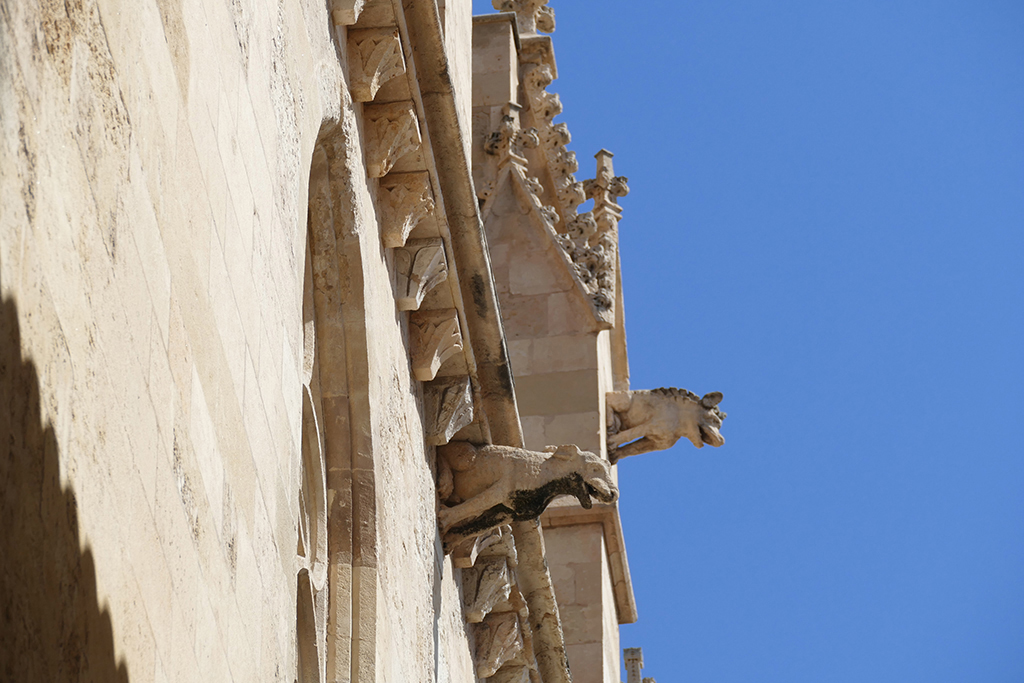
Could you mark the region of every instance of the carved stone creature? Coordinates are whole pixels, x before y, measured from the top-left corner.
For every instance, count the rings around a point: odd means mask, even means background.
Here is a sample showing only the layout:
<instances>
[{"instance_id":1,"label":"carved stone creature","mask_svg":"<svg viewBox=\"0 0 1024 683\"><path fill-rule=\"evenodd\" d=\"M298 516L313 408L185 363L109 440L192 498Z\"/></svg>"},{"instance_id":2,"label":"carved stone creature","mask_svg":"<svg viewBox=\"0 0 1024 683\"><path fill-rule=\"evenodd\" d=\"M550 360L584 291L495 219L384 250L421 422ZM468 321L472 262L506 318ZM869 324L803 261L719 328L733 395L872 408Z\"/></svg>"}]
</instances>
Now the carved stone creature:
<instances>
[{"instance_id":1,"label":"carved stone creature","mask_svg":"<svg viewBox=\"0 0 1024 683\"><path fill-rule=\"evenodd\" d=\"M614 502L619 497L608 463L593 453L582 451L575 445L550 446L540 452L505 446L487 445L477 446L467 442L453 442L437 449L439 475L438 489L442 504L437 515L443 533L446 549L450 549L463 539L478 535L512 521L521 521L538 518L557 495L570 495L576 497L584 508L591 508L593 498L605 503Z\"/></svg>"},{"instance_id":2,"label":"carved stone creature","mask_svg":"<svg viewBox=\"0 0 1024 683\"><path fill-rule=\"evenodd\" d=\"M698 449L704 445L721 446L725 440L719 431L727 414L716 407L724 396L719 392L711 392L700 398L695 394L684 389L671 388L648 390L607 392L606 401L608 412L608 451L611 462L627 456L670 448L682 437L687 437Z\"/></svg>"}]
</instances>

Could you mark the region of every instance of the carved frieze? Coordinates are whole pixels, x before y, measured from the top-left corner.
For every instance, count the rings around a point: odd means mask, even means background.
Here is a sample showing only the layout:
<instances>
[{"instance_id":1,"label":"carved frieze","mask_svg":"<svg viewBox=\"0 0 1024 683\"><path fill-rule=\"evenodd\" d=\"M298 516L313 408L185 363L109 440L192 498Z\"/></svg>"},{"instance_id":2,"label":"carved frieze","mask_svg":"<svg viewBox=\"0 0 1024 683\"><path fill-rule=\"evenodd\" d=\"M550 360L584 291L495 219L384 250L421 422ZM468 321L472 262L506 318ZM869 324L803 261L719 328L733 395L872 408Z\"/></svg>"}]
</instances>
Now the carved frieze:
<instances>
[{"instance_id":1,"label":"carved frieze","mask_svg":"<svg viewBox=\"0 0 1024 683\"><path fill-rule=\"evenodd\" d=\"M410 316L411 358L414 377L420 381L429 381L434 379L438 371L446 360L463 349L461 330L456 309L444 309L433 311L416 311Z\"/></svg>"},{"instance_id":2,"label":"carved frieze","mask_svg":"<svg viewBox=\"0 0 1024 683\"><path fill-rule=\"evenodd\" d=\"M428 172L392 173L381 180L378 193L378 203L383 244L387 247L396 248L404 246L411 231L425 218L434 211L434 203Z\"/></svg>"},{"instance_id":3,"label":"carved frieze","mask_svg":"<svg viewBox=\"0 0 1024 683\"><path fill-rule=\"evenodd\" d=\"M437 379L426 386L425 392L426 436L426 440L429 445L442 445L448 443L457 432L473 421L473 402L471 382L468 376Z\"/></svg>"},{"instance_id":4,"label":"carved frieze","mask_svg":"<svg viewBox=\"0 0 1024 683\"><path fill-rule=\"evenodd\" d=\"M406 241L404 247L396 247L394 253L395 285L396 303L399 310L407 311L418 310L426 294L435 287L447 279L448 272L443 241L439 238ZM389 241L385 237L385 244Z\"/></svg>"},{"instance_id":5,"label":"carved frieze","mask_svg":"<svg viewBox=\"0 0 1024 683\"><path fill-rule=\"evenodd\" d=\"M474 656L477 677L483 679L494 675L504 664L518 655L524 649L518 614L509 611L497 614L491 614L474 627L474 638L476 645Z\"/></svg>"},{"instance_id":6,"label":"carved frieze","mask_svg":"<svg viewBox=\"0 0 1024 683\"><path fill-rule=\"evenodd\" d=\"M381 178L391 170L398 159L405 155L418 149L421 143L421 138L413 101L405 101L382 104L367 104L364 108L364 115L366 126L366 156L367 172L370 177Z\"/></svg>"},{"instance_id":7,"label":"carved frieze","mask_svg":"<svg viewBox=\"0 0 1024 683\"><path fill-rule=\"evenodd\" d=\"M348 32L348 47L350 78L350 87L354 101L369 102L373 100L381 86L389 80L405 73L406 69L398 28L353 29Z\"/></svg>"}]
</instances>

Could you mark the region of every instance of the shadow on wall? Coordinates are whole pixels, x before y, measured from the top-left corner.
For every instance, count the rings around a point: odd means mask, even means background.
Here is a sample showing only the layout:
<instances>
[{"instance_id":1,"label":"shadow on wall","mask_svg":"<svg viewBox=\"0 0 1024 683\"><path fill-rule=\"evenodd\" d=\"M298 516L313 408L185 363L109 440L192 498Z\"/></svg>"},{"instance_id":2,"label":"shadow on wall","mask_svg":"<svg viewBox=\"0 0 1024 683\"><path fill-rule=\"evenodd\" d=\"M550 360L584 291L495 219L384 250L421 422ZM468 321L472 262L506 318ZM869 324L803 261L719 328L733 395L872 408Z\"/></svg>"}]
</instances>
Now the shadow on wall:
<instances>
[{"instance_id":1,"label":"shadow on wall","mask_svg":"<svg viewBox=\"0 0 1024 683\"><path fill-rule=\"evenodd\" d=\"M80 551L77 506L73 489L63 490L60 486L58 444L52 427L41 425L39 380L33 363L20 358L20 333L15 302L0 297L0 681L64 683L69 681L128 682L125 664L116 662L111 619L98 603L95 569L91 550Z\"/></svg>"}]
</instances>

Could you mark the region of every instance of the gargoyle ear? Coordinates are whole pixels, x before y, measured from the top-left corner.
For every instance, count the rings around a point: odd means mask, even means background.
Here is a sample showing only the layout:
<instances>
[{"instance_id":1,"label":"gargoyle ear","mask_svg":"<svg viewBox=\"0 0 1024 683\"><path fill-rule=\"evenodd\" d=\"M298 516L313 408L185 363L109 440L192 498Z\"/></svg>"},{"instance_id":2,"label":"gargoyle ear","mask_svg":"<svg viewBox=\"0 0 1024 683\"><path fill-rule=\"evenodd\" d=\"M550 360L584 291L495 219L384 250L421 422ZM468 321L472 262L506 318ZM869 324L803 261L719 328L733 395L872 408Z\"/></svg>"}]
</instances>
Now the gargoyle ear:
<instances>
[{"instance_id":1,"label":"gargoyle ear","mask_svg":"<svg viewBox=\"0 0 1024 683\"><path fill-rule=\"evenodd\" d=\"M712 408L723 400L723 394L720 392L709 392L703 396L700 402L705 408Z\"/></svg>"},{"instance_id":2,"label":"gargoyle ear","mask_svg":"<svg viewBox=\"0 0 1024 683\"><path fill-rule=\"evenodd\" d=\"M569 460L575 457L579 457L581 454L579 447L573 444L568 444L555 447L550 446L545 448L545 451L551 453L553 458L556 458L562 460Z\"/></svg>"}]
</instances>

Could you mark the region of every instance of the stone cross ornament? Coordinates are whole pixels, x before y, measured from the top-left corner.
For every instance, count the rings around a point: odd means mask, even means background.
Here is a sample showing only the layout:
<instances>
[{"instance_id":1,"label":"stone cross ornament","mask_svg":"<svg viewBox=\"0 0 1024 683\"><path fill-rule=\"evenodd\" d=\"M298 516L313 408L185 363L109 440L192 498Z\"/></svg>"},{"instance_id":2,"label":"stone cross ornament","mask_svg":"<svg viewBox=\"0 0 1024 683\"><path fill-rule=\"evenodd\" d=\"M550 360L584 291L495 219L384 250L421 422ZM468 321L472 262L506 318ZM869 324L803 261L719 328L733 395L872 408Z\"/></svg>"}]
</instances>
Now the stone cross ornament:
<instances>
[{"instance_id":1,"label":"stone cross ornament","mask_svg":"<svg viewBox=\"0 0 1024 683\"><path fill-rule=\"evenodd\" d=\"M723 396L721 392L710 392L701 397L685 389L673 388L660 388L649 390L607 392L606 396L608 447L609 460L613 463L624 457L669 448L684 436L699 449L707 444L717 447L726 442L720 431L723 421L727 415L717 407Z\"/></svg>"},{"instance_id":2,"label":"stone cross ornament","mask_svg":"<svg viewBox=\"0 0 1024 683\"><path fill-rule=\"evenodd\" d=\"M513 521L523 521L538 518L557 495L575 496L584 508L591 508L593 499L603 503L616 502L619 492L613 481L609 464L597 455L581 450L575 445L550 446L541 452L506 446L476 445L466 442L453 442L438 448L438 488L441 504L437 515L447 552L463 540L479 535Z\"/></svg>"}]
</instances>

